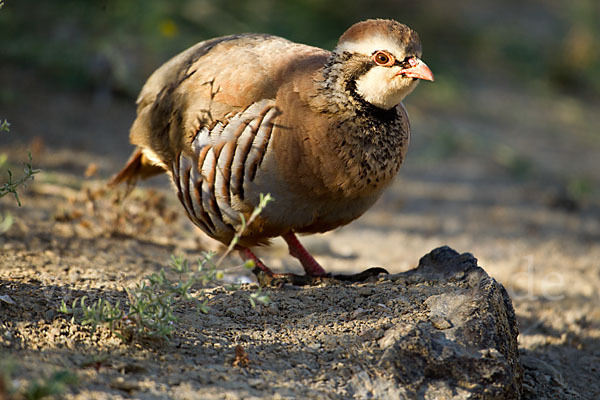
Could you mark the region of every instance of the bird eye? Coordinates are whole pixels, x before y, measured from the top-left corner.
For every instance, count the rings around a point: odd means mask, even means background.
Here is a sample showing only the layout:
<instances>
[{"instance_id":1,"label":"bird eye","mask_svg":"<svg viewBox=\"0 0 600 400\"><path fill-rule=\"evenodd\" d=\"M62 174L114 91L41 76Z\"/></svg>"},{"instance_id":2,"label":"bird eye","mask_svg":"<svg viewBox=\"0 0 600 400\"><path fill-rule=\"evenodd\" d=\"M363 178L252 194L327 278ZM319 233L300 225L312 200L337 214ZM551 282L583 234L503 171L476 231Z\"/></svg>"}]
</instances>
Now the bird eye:
<instances>
[{"instance_id":1,"label":"bird eye","mask_svg":"<svg viewBox=\"0 0 600 400\"><path fill-rule=\"evenodd\" d=\"M383 51L377 51L372 57L372 59L375 63L379 65L388 67L393 65L395 62L394 58L389 54Z\"/></svg>"}]
</instances>

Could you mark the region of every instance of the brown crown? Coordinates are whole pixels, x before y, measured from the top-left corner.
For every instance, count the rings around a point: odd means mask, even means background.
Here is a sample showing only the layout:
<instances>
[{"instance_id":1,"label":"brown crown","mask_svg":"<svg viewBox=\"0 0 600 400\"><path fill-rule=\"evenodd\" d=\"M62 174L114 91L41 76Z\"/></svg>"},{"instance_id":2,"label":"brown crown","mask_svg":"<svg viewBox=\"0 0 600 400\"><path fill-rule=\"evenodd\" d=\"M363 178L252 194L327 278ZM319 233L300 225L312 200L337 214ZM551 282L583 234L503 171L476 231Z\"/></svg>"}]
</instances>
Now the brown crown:
<instances>
[{"instance_id":1,"label":"brown crown","mask_svg":"<svg viewBox=\"0 0 600 400\"><path fill-rule=\"evenodd\" d=\"M408 53L421 55L421 43L418 34L408 26L394 20L386 19L371 19L359 22L353 25L345 31L338 41L338 45L344 42L357 42L368 38L377 35L387 36L396 41L402 44L406 47Z\"/></svg>"}]
</instances>

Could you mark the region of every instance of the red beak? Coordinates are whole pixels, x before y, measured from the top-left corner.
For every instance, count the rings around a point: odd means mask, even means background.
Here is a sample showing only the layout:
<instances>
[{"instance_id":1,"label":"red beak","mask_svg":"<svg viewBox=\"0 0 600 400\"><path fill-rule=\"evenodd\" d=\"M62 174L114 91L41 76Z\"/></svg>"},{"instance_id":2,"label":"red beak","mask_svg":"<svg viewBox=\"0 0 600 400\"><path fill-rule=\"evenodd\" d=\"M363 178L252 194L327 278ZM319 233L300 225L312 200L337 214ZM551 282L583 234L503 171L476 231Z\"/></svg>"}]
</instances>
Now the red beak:
<instances>
[{"instance_id":1,"label":"red beak","mask_svg":"<svg viewBox=\"0 0 600 400\"><path fill-rule=\"evenodd\" d=\"M408 77L432 81L434 81L434 77L432 72L428 66L421 60L415 57L409 60L411 67L401 70L399 74Z\"/></svg>"}]
</instances>

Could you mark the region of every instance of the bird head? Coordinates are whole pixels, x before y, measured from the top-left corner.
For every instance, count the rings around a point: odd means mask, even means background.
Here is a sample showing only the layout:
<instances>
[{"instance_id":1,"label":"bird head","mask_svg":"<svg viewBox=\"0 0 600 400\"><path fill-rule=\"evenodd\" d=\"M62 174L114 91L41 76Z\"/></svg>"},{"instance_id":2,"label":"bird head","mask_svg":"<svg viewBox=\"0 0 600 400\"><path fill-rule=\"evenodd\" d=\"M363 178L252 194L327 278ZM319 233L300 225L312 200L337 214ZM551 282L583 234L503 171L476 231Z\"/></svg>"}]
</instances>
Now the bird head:
<instances>
[{"instance_id":1,"label":"bird head","mask_svg":"<svg viewBox=\"0 0 600 400\"><path fill-rule=\"evenodd\" d=\"M417 33L407 26L392 20L375 19L359 22L350 27L340 38L334 52L341 68L341 76L345 83L345 90L350 91L352 96L358 96L363 100L381 109L391 109L401 102L416 86L419 80L435 80L429 67L420 59L422 52L421 43Z\"/></svg>"}]
</instances>

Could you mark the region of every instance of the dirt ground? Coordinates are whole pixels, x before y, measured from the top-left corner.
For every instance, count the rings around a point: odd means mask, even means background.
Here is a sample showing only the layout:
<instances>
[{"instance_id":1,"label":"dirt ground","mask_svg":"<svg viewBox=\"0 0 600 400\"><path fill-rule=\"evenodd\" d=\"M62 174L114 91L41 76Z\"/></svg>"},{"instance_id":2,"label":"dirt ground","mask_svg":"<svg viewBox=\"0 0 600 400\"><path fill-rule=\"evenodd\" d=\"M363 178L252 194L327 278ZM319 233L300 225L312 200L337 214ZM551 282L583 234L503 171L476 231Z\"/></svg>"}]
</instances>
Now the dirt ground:
<instances>
[{"instance_id":1,"label":"dirt ground","mask_svg":"<svg viewBox=\"0 0 600 400\"><path fill-rule=\"evenodd\" d=\"M328 270L350 272L381 265L393 273L412 269L422 255L443 244L474 255L490 275L504 284L512 298L521 330L519 341L525 372L525 398L600 398L600 207L598 157L600 153L599 104L554 92L539 98L496 83L462 89L463 103L434 95L435 85L422 85L406 102L413 128L411 150L398 178L381 200L363 218L335 232L302 238L307 247ZM91 398L254 398L265 394L265 383L256 379L251 367L245 371L231 365L236 341L251 342L257 330L282 329L276 313L215 308L205 317L231 325L232 336L214 341L192 309L177 310L183 327L169 344L141 343L126 345L102 328L92 335L88 328L72 323L57 311L60 301L86 295L91 298L124 299L122 290L167 265L173 253L195 261L205 249L224 250L203 236L188 222L166 177L150 180L119 206L104 188L105 179L118 170L129 154L127 131L136 111L131 100L63 90L45 82L26 70L4 67L0 79L0 87L9 89L2 98L0 116L12 122L11 133L0 133L0 153L7 153L16 173L31 149L35 167L43 170L21 195L22 208L10 196L0 199L0 215L10 212L15 222L0 240L0 355L13 366L13 384L18 386L63 369L77 374L79 383L66 391L66 397ZM305 369L305 379L273 393L272 398L342 396L326 389L337 379L350 379L342 365L324 376L313 376L308 366L282 362L274 363L273 372L285 375L287 369ZM315 352L303 338L315 335L336 335L335 324L321 324L312 329L306 323L285 328L298 351ZM279 240L272 247L259 250L265 262L277 270L300 271ZM249 352L254 363L275 362L274 347L264 346ZM299 304L318 294L310 289L295 290ZM188 378L192 375L205 392L193 393ZM226 277L232 279L248 273L239 268ZM234 256L225 262L231 267L240 263ZM285 292L273 294L274 306ZM239 297L251 286L230 294Z\"/></svg>"}]
</instances>

